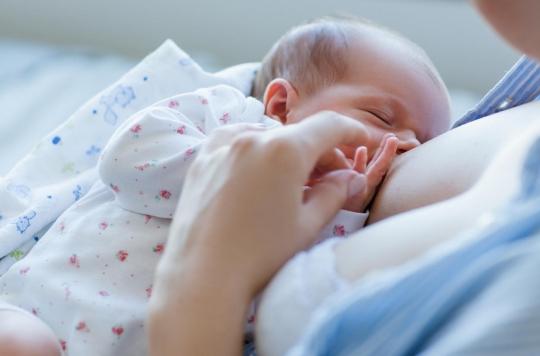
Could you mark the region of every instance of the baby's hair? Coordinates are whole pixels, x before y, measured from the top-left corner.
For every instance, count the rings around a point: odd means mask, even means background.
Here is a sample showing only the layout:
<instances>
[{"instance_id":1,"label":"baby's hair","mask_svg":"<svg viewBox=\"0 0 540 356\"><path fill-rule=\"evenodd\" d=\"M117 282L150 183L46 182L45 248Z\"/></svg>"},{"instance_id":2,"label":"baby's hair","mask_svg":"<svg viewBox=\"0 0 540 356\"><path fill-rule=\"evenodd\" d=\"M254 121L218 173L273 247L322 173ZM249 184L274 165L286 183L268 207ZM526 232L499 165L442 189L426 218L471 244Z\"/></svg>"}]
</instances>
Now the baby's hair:
<instances>
[{"instance_id":1,"label":"baby's hair","mask_svg":"<svg viewBox=\"0 0 540 356\"><path fill-rule=\"evenodd\" d=\"M326 87L340 81L347 72L347 53L353 34L362 33L366 30L372 30L379 31L390 36L407 45L418 58L419 62L424 65L432 79L446 92L446 88L436 69L427 55L421 47L398 33L367 20L353 17L323 17L293 28L279 39L265 56L257 73L251 94L262 101L267 86L274 78L282 78L287 80L297 89L308 95L319 89Z\"/></svg>"}]
</instances>

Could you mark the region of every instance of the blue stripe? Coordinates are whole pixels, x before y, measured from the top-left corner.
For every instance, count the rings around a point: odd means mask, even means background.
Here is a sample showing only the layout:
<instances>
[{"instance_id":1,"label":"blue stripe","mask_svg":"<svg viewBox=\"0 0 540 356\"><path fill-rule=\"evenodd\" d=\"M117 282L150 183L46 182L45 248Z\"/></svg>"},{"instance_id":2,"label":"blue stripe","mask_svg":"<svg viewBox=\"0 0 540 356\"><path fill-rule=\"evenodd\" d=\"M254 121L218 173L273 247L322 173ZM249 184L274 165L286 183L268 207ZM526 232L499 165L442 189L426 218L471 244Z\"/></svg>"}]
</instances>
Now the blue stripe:
<instances>
[{"instance_id":1,"label":"blue stripe","mask_svg":"<svg viewBox=\"0 0 540 356\"><path fill-rule=\"evenodd\" d=\"M503 77L488 93L485 97L485 101L480 103L480 107L475 110L480 114L478 115L484 116L496 107L507 97L509 92L515 87L520 85L522 82L524 77L530 68L531 64L525 57L522 57Z\"/></svg>"},{"instance_id":2,"label":"blue stripe","mask_svg":"<svg viewBox=\"0 0 540 356\"><path fill-rule=\"evenodd\" d=\"M540 93L540 66L537 65L532 74L532 78L527 86L525 86L524 92L526 93L526 97L523 102L529 102L535 99Z\"/></svg>"},{"instance_id":3,"label":"blue stripe","mask_svg":"<svg viewBox=\"0 0 540 356\"><path fill-rule=\"evenodd\" d=\"M291 351L289 355L387 355L406 356L421 353L428 355L428 351L438 337L448 332L448 327L456 316L467 312L475 314L466 308L511 271L520 271L520 267L529 267L528 279L531 290L515 291L526 296L539 289L540 271L540 189L536 189L540 184L540 138L530 148L523 166L520 194L506 207L494 216L494 222L483 229L469 232L465 241L443 254L431 254L421 262L391 270L385 275L379 275L379 284L361 283L348 295L335 297L334 305L318 318L312 319L312 326L302 341ZM539 304L540 298L533 298L525 305L519 304L521 314L509 313L510 323L503 323L507 328L516 319L515 329L501 336L501 332L490 335L500 337L490 341L489 337L475 344L465 346L469 349L491 347L493 343L500 343L516 350L526 348L528 343L532 349L540 350L540 338L520 341L513 333L520 328L526 328L526 335L537 334L532 326L540 323ZM492 313L496 313L497 305L492 304ZM514 278L522 274L514 273ZM482 315L474 314L481 319Z\"/></svg>"},{"instance_id":4,"label":"blue stripe","mask_svg":"<svg viewBox=\"0 0 540 356\"><path fill-rule=\"evenodd\" d=\"M536 237L530 233L540 228L540 211L538 207L532 211L511 212L521 216L505 226L500 226L484 233L485 237L429 266L425 266L419 271L403 278L388 288L382 287L376 292L355 294L356 300L342 309L324 322L323 327L309 337L309 341L303 345L302 350L293 350L292 355L414 355L428 349L430 340L442 329L459 309L475 298L501 274L523 256L512 253L512 244L521 247L519 243Z\"/></svg>"},{"instance_id":5,"label":"blue stripe","mask_svg":"<svg viewBox=\"0 0 540 356\"><path fill-rule=\"evenodd\" d=\"M540 96L540 67L535 61L524 56L519 59L516 63L503 77L482 99L473 109L469 111L453 125L454 128L464 124L494 113L514 107L531 101ZM509 98L512 100L502 109L501 105Z\"/></svg>"}]
</instances>

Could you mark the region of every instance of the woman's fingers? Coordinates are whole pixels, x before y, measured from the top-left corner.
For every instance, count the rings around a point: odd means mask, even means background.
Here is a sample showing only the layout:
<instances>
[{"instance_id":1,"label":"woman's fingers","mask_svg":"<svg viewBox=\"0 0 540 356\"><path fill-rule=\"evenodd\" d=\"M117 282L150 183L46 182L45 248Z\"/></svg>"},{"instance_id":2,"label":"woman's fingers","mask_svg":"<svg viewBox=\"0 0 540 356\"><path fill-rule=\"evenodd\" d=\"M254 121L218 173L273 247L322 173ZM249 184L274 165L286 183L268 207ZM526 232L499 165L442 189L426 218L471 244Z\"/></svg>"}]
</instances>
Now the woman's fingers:
<instances>
[{"instance_id":1,"label":"woman's fingers","mask_svg":"<svg viewBox=\"0 0 540 356\"><path fill-rule=\"evenodd\" d=\"M352 168L346 157L344 153L338 148L334 148L321 156L316 165L315 169L311 178L317 178L324 174L335 170Z\"/></svg>"},{"instance_id":2,"label":"woman's fingers","mask_svg":"<svg viewBox=\"0 0 540 356\"><path fill-rule=\"evenodd\" d=\"M265 131L266 129L263 125L259 124L237 123L239 124L235 124L223 126L213 131L209 138L207 142L203 147L203 150L209 151L213 151L220 147L225 145L229 145L234 139L243 134L247 132Z\"/></svg>"},{"instance_id":3,"label":"woman's fingers","mask_svg":"<svg viewBox=\"0 0 540 356\"><path fill-rule=\"evenodd\" d=\"M300 147L304 154L304 161L307 166L314 167L319 160L340 144L351 145L360 145L368 140L369 135L364 125L353 119L334 112L327 111L316 114L311 117L304 120L297 124L289 126L288 132L282 131L284 138L288 139L287 135L293 137L295 141L299 141Z\"/></svg>"},{"instance_id":4,"label":"woman's fingers","mask_svg":"<svg viewBox=\"0 0 540 356\"><path fill-rule=\"evenodd\" d=\"M344 203L348 198L357 194L365 188L366 184L366 176L349 169L344 169L331 172L322 177L315 185L305 191L304 200L304 206L301 219L305 228L311 230L307 235L311 239L305 242L306 246L314 242L313 240L318 238L318 233L335 215L342 207Z\"/></svg>"},{"instance_id":5,"label":"woman's fingers","mask_svg":"<svg viewBox=\"0 0 540 356\"><path fill-rule=\"evenodd\" d=\"M234 275L237 271L246 269L252 271L251 275L239 282L239 287L250 292L257 292L264 286L279 267L296 252L312 243L321 229L340 209L349 195L365 188L366 178L353 171L341 151L334 149L341 144L360 145L368 138L364 125L354 120L335 113L325 112L309 118L297 124L259 132L262 128L252 125L233 125L221 128L207 141L188 171L177 211L174 224L179 237L170 242L170 253L185 256L197 249L226 275ZM310 191L304 195L301 189L318 162L326 170L346 166L348 172L323 174ZM239 264L238 256L245 256Z\"/></svg>"}]
</instances>

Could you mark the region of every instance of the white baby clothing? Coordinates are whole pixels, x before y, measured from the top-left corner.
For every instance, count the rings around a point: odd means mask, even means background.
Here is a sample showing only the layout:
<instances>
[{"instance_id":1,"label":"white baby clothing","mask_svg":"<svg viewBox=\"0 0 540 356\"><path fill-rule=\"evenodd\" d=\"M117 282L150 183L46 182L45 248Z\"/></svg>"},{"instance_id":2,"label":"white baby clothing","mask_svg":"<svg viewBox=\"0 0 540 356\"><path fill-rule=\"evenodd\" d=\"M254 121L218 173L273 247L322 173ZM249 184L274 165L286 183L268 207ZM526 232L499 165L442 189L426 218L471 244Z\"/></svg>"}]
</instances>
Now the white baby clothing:
<instances>
[{"instance_id":1,"label":"white baby clothing","mask_svg":"<svg viewBox=\"0 0 540 356\"><path fill-rule=\"evenodd\" d=\"M340 238L331 238L307 251L299 253L286 264L276 275L263 293L261 306L257 312L257 334L265 336L257 341L257 348L260 353L266 355L284 355L288 349L296 343L305 327L309 322L315 311L326 299L332 295L350 289L351 283L337 273L334 249Z\"/></svg>"},{"instance_id":2,"label":"white baby clothing","mask_svg":"<svg viewBox=\"0 0 540 356\"><path fill-rule=\"evenodd\" d=\"M222 85L172 97L140 111L124 122L113 135L103 151L99 161L100 182L94 184L88 193L62 214L26 257L14 264L0 279L0 299L18 306L35 314L51 327L59 339L67 355L146 355L146 337L144 329L147 301L151 295L154 269L164 249L171 218L176 208L186 171L208 134L220 126L243 122L260 123L268 127L280 126L277 122L265 116L262 103L252 98L247 98L237 89ZM368 215L342 211L325 230L324 236L344 236L362 227ZM252 326L249 322L246 331L251 331Z\"/></svg>"}]
</instances>

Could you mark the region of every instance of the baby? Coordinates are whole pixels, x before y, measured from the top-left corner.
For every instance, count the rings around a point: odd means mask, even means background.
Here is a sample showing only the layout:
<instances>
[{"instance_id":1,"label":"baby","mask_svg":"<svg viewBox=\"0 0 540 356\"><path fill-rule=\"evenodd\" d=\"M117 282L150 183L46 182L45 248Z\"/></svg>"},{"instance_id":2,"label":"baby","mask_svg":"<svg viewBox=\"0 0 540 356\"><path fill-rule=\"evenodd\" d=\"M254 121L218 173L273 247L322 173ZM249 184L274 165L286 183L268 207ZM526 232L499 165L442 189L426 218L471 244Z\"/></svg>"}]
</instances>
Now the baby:
<instances>
[{"instance_id":1,"label":"baby","mask_svg":"<svg viewBox=\"0 0 540 356\"><path fill-rule=\"evenodd\" d=\"M174 213L186 171L207 135L220 126L243 122L261 124L267 127L293 124L321 110L331 110L353 118L364 124L370 137L361 147L339 146L350 167L366 174L368 183L346 202L344 208L320 237L342 236L362 227L367 217L366 209L376 188L395 154L411 149L448 129L449 125L449 102L445 86L428 58L420 48L397 34L369 23L345 20L321 20L293 29L280 39L265 58L255 80L252 94L261 101L244 95L231 87L219 86L169 98L137 113L118 128L101 156L99 170L101 178L83 198L63 213L27 256L15 264L0 279L0 296L4 302L14 304L38 316L52 328L65 352L74 355L146 355L146 337L144 331L147 301L151 295L154 269L165 246L170 219ZM0 330L0 354L4 354L2 340L34 328L27 323L25 329ZM251 332L254 316L250 313L245 332ZM4 308L0 304L0 320L4 321ZM44 331L42 339L51 338ZM16 314L15 307L6 307ZM21 317L30 318L21 311Z\"/></svg>"}]
</instances>

